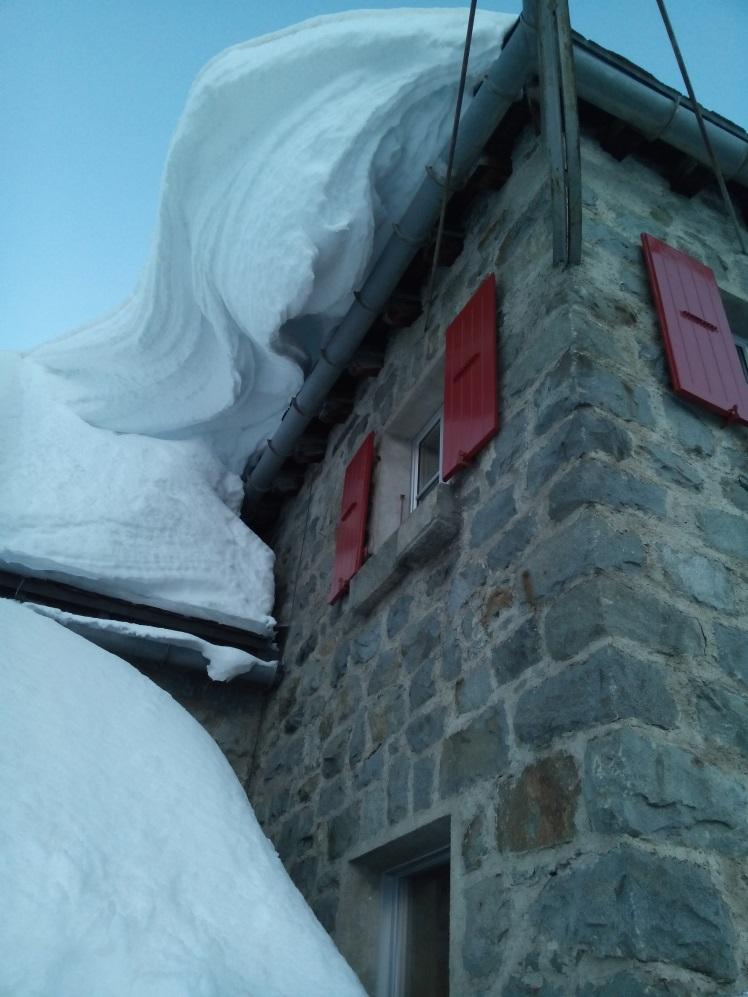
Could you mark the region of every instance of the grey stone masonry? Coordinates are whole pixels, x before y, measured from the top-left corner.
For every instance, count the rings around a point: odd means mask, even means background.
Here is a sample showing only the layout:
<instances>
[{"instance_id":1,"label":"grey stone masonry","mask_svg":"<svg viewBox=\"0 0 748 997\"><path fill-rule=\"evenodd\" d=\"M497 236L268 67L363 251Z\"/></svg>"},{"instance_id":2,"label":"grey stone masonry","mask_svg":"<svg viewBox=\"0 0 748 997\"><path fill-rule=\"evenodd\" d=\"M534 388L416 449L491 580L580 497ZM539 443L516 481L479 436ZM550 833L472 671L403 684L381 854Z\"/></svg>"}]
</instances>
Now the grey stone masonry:
<instances>
[{"instance_id":1,"label":"grey stone masonry","mask_svg":"<svg viewBox=\"0 0 748 997\"><path fill-rule=\"evenodd\" d=\"M630 958L640 962L669 962L722 982L734 981L738 972L734 951L736 944L735 929L727 906L705 870L691 863L624 845L578 865L549 880L530 909L530 921L538 932L573 952L594 952L597 957Z\"/></svg>"},{"instance_id":2,"label":"grey stone masonry","mask_svg":"<svg viewBox=\"0 0 748 997\"><path fill-rule=\"evenodd\" d=\"M467 219L464 251L449 270L440 270L429 321L391 332L381 374L360 384L350 419L333 429L324 462L310 469L300 493L284 505L273 544L277 557L277 620L287 628L283 682L267 699L252 773L238 765L259 819L314 909L374 994L382 854L408 859L428 827L450 828L450 991L451 995L732 995L748 989L748 497L748 431L674 395L639 244L646 231L710 265L723 289L748 301L748 264L710 191L687 199L673 192L655 168L632 156L620 164L586 136L583 141L584 243L581 266L554 269L542 143L528 128L514 148L514 172L501 191L481 194ZM497 276L501 432L374 549L345 596L332 607L327 601L345 466L367 433L374 432L380 460L373 479L373 503L401 502L387 491L386 439L443 349L444 330L488 274Z\"/></svg>"},{"instance_id":3,"label":"grey stone masonry","mask_svg":"<svg viewBox=\"0 0 748 997\"><path fill-rule=\"evenodd\" d=\"M588 742L585 760L585 798L591 826L599 832L665 840L671 843L743 857L748 854L748 776L707 764L695 753L661 740L656 741L636 730L621 728Z\"/></svg>"}]
</instances>

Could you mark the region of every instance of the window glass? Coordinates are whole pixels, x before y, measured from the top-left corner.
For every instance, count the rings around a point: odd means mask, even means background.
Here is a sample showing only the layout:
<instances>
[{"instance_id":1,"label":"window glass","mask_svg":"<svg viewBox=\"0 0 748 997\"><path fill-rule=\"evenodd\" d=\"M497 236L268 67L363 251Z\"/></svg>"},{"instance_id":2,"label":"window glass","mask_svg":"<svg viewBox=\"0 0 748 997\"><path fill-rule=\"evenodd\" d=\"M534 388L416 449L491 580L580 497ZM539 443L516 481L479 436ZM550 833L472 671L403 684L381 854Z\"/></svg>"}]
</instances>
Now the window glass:
<instances>
[{"instance_id":1,"label":"window glass","mask_svg":"<svg viewBox=\"0 0 748 997\"><path fill-rule=\"evenodd\" d=\"M727 319L735 342L744 375L748 381L748 300L737 296L719 288Z\"/></svg>"},{"instance_id":2,"label":"window glass","mask_svg":"<svg viewBox=\"0 0 748 997\"><path fill-rule=\"evenodd\" d=\"M441 418L438 414L416 440L414 446L414 475L412 508L439 482L441 455Z\"/></svg>"},{"instance_id":3,"label":"window glass","mask_svg":"<svg viewBox=\"0 0 748 997\"><path fill-rule=\"evenodd\" d=\"M748 381L748 341L736 339L736 344L741 362L744 376Z\"/></svg>"}]
</instances>

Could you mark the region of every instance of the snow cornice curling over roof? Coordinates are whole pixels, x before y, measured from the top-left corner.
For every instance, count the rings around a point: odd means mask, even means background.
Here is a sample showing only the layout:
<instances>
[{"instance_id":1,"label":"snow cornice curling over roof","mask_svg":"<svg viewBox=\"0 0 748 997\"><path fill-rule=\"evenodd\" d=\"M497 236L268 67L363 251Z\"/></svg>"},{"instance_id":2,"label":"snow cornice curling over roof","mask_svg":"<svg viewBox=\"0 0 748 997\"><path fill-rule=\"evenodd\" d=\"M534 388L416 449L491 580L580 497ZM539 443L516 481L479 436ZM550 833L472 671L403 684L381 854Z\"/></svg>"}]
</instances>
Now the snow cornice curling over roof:
<instances>
[{"instance_id":1,"label":"snow cornice curling over roof","mask_svg":"<svg viewBox=\"0 0 748 997\"><path fill-rule=\"evenodd\" d=\"M209 63L194 84L172 143L163 179L160 212L150 260L134 293L118 310L24 356L5 354L0 365L0 564L74 581L84 587L267 632L272 625L272 552L237 518L243 492L239 473L250 453L271 434L303 376L299 364L346 312L358 284L449 132L466 25L465 10L362 11L320 18L228 50ZM513 17L481 12L475 26L468 94L497 55Z\"/></svg>"}]
</instances>

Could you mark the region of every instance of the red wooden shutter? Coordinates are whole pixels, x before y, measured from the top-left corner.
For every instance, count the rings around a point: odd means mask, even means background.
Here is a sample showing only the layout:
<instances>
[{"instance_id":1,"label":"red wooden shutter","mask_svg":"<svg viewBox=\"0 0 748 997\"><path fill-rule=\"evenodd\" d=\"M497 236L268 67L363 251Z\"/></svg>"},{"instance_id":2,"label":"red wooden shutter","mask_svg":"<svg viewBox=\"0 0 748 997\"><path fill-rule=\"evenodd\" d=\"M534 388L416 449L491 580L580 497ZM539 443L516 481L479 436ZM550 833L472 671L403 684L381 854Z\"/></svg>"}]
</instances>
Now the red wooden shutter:
<instances>
[{"instance_id":1,"label":"red wooden shutter","mask_svg":"<svg viewBox=\"0 0 748 997\"><path fill-rule=\"evenodd\" d=\"M643 232L642 241L674 389L679 394L729 418L748 423L748 387L712 270L700 262Z\"/></svg>"},{"instance_id":2,"label":"red wooden shutter","mask_svg":"<svg viewBox=\"0 0 748 997\"><path fill-rule=\"evenodd\" d=\"M340 517L336 533L336 548L333 569L333 576L328 601L332 604L346 591L350 580L363 564L365 557L365 542L370 488L374 458L374 433L370 433L349 463L345 474Z\"/></svg>"},{"instance_id":3,"label":"red wooden shutter","mask_svg":"<svg viewBox=\"0 0 748 997\"><path fill-rule=\"evenodd\" d=\"M447 329L446 338L444 406L442 457L442 478L447 481L458 469L466 464L499 429L496 348L496 280L492 274L483 283L465 307Z\"/></svg>"}]
</instances>

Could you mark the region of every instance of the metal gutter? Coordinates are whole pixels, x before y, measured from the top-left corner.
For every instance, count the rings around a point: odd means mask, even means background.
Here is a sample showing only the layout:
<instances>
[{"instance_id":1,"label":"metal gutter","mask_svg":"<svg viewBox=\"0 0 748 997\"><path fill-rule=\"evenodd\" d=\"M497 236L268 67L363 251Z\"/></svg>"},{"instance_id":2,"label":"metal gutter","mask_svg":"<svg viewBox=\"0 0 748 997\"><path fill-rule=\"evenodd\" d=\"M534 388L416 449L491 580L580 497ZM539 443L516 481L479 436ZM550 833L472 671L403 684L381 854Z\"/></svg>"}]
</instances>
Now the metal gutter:
<instances>
[{"instance_id":1,"label":"metal gutter","mask_svg":"<svg viewBox=\"0 0 748 997\"><path fill-rule=\"evenodd\" d=\"M277 473L363 339L375 317L383 309L417 248L425 241L436 220L442 195L443 163L428 168L420 188L373 267L354 304L331 337L325 349L246 478L245 508L249 513L269 490ZM648 140L661 140L708 166L708 161L694 112L685 98L633 64L572 32L574 72L578 97L640 130ZM536 6L549 0L524 0L523 12L461 122L455 158L455 188L469 175L484 145L537 66ZM725 178L748 187L748 133L718 115L704 110L706 126ZM567 236L570 262L575 256L578 237L575 210ZM558 160L558 148L550 149ZM580 192L571 190L573 200Z\"/></svg>"},{"instance_id":2,"label":"metal gutter","mask_svg":"<svg viewBox=\"0 0 748 997\"><path fill-rule=\"evenodd\" d=\"M0 569L0 597L46 606L79 616L95 619L112 620L177 631L197 637L211 644L239 649L265 661L277 660L278 652L272 639L238 627L187 615L85 590L56 580Z\"/></svg>"},{"instance_id":3,"label":"metal gutter","mask_svg":"<svg viewBox=\"0 0 748 997\"><path fill-rule=\"evenodd\" d=\"M699 132L698 122L688 99L627 60L596 45L574 32L573 37L577 89L579 97L639 130L650 141L661 140L709 167L709 158ZM725 178L748 187L748 133L725 118L703 109L706 128Z\"/></svg>"}]
</instances>

